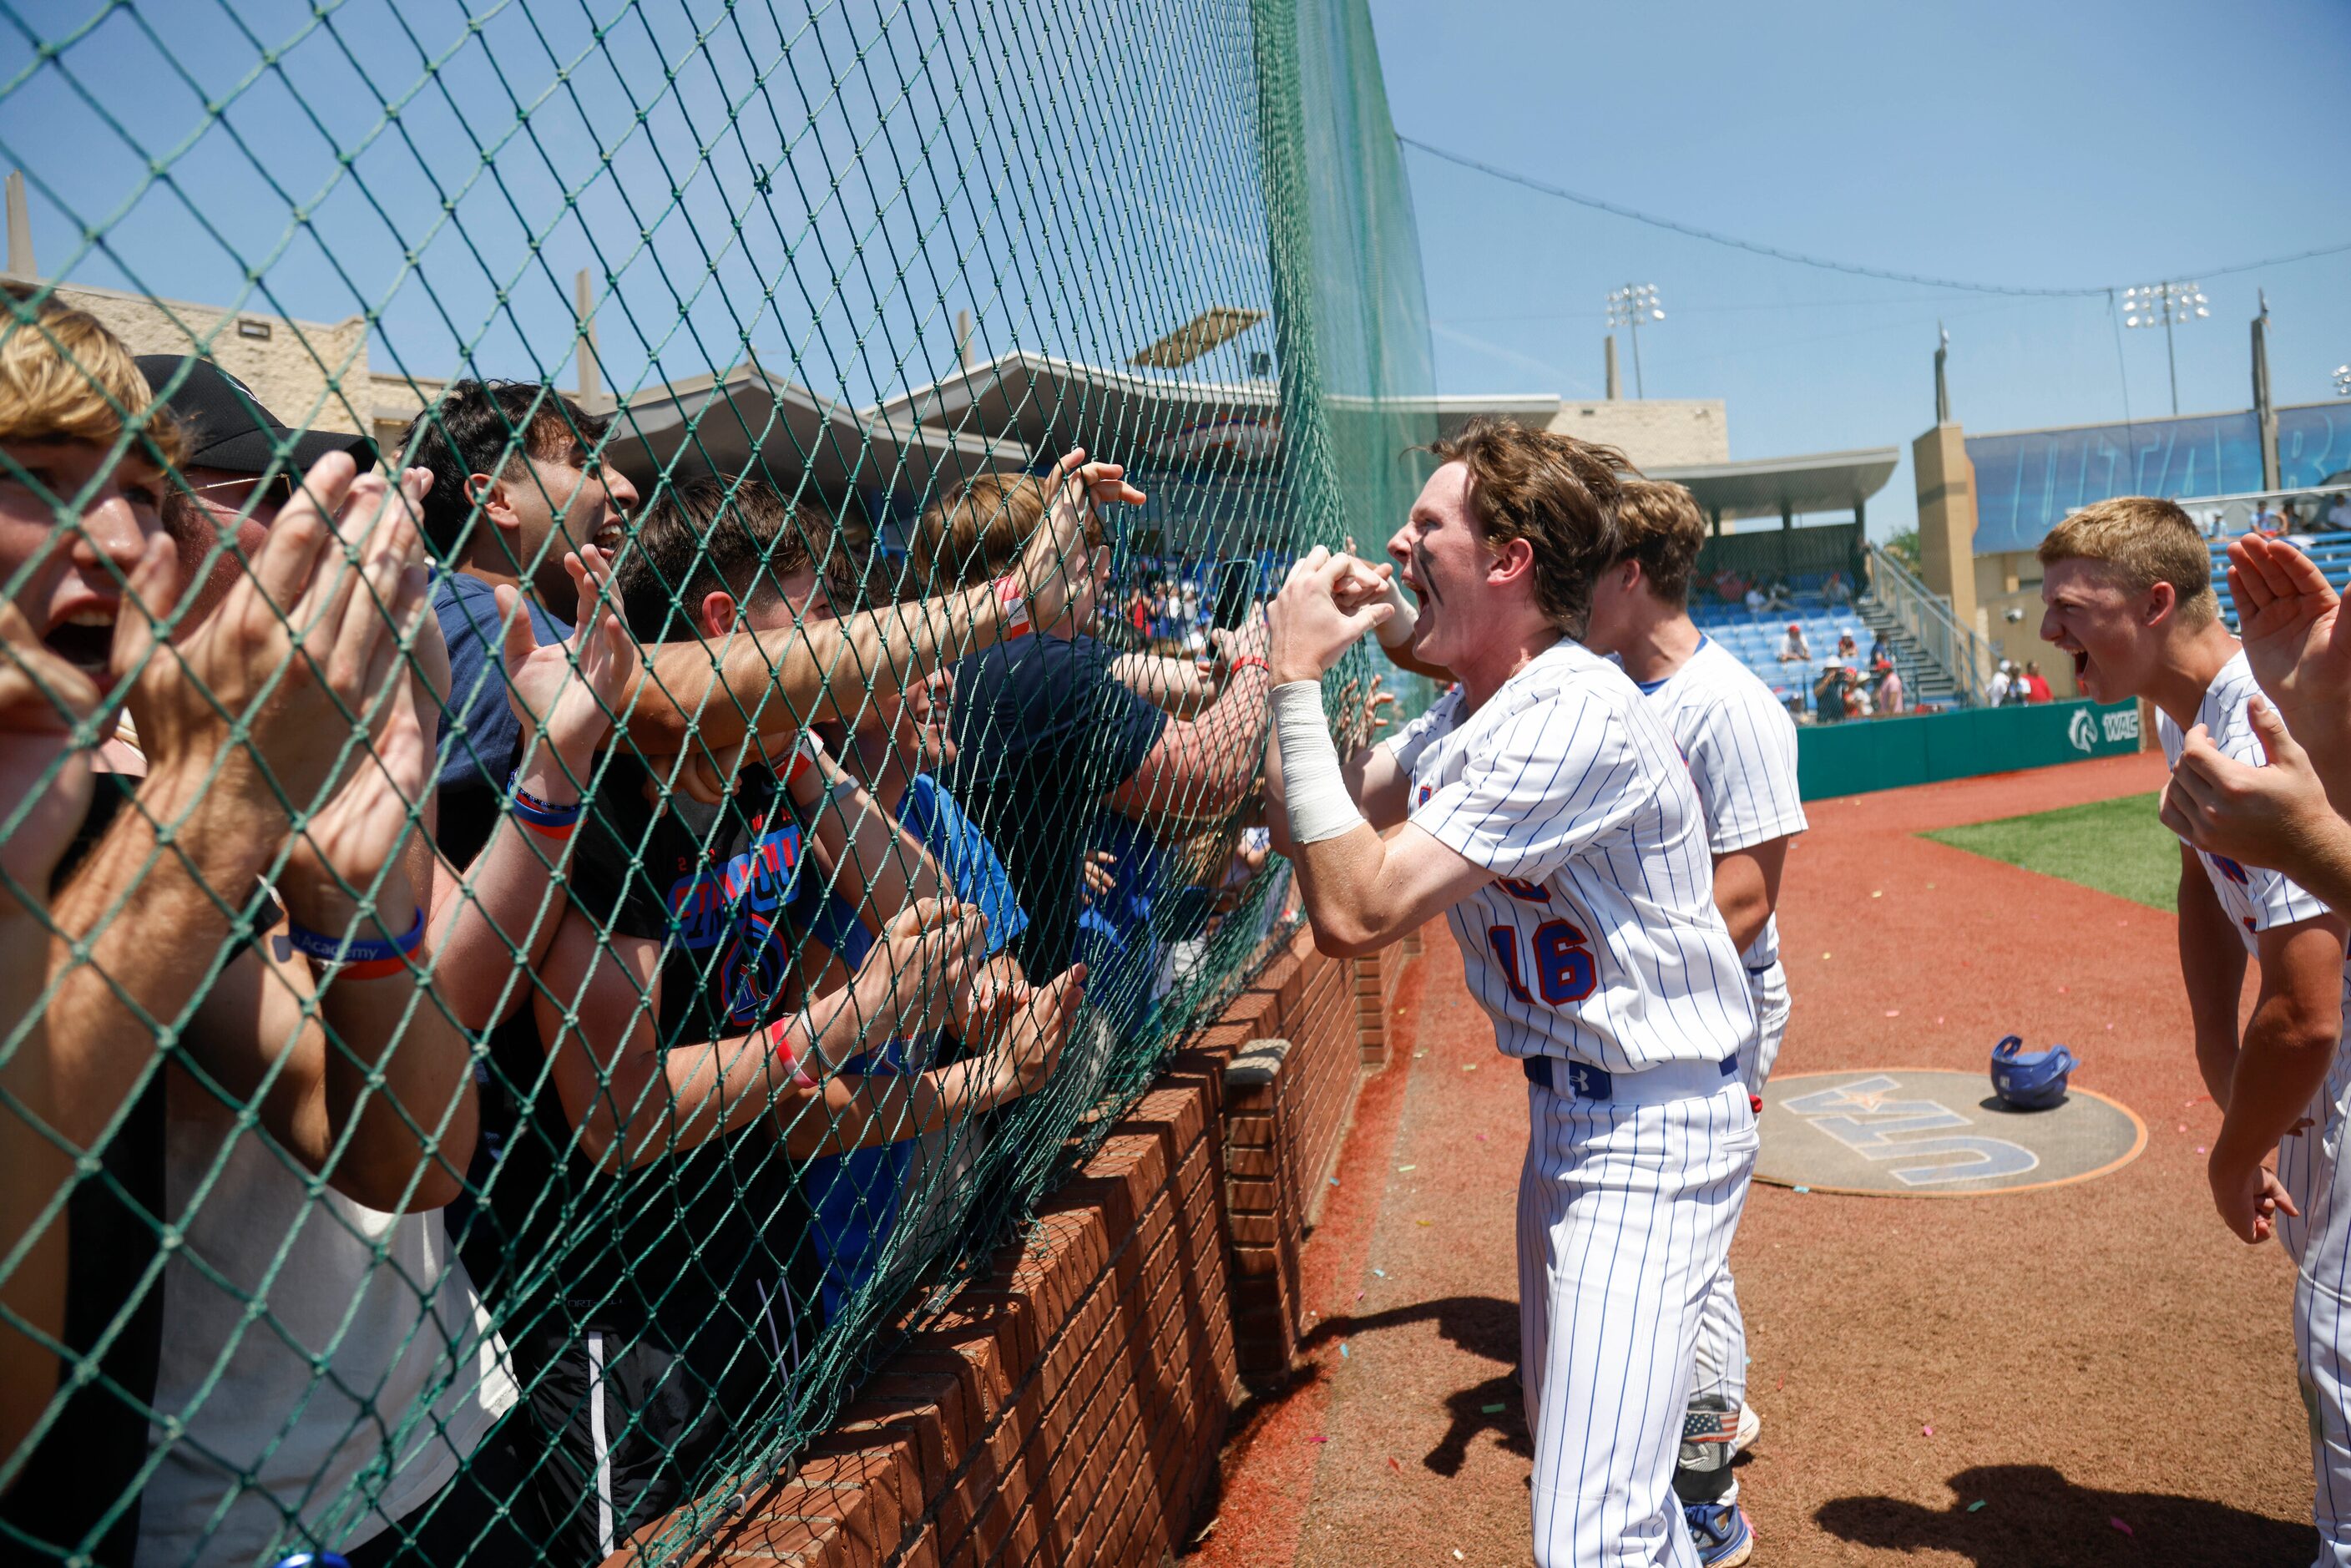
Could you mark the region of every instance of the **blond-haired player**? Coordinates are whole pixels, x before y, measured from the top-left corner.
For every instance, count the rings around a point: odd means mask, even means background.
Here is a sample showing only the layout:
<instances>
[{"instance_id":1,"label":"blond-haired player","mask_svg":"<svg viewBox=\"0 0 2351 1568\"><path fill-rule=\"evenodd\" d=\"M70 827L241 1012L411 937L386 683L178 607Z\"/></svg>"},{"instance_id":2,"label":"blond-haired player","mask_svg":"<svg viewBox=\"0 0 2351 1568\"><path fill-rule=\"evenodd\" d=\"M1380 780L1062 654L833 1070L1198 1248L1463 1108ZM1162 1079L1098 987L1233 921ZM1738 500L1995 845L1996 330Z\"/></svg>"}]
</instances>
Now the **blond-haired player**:
<instances>
[{"instance_id":1,"label":"blond-haired player","mask_svg":"<svg viewBox=\"0 0 2351 1568\"><path fill-rule=\"evenodd\" d=\"M2340 1051L2345 993L2346 923L2322 902L2285 875L2183 841L2178 939L2200 1072L2224 1115L2207 1171L2220 1218L2249 1244L2277 1235L2298 1265L2293 1319L2302 1392L2311 1414L2322 1564L2351 1564L2351 1460L2343 1361L2346 1277L2351 1277L2351 1204L2337 1188L2351 1069ZM2166 754L2185 780L2208 760L2262 763L2266 743L2255 722L2256 679L2243 649L2219 619L2206 544L2183 509L2164 499L2124 497L2089 507L2053 529L2037 552L2044 567L2043 637L2071 656L2080 689L2100 702L2144 697L2155 704ZM2259 991L2251 1017L2241 1021L2239 1005L2247 955L2259 964ZM2165 813L2174 829L2196 831L2176 799ZM2283 737L2272 714L2261 722Z\"/></svg>"}]
</instances>

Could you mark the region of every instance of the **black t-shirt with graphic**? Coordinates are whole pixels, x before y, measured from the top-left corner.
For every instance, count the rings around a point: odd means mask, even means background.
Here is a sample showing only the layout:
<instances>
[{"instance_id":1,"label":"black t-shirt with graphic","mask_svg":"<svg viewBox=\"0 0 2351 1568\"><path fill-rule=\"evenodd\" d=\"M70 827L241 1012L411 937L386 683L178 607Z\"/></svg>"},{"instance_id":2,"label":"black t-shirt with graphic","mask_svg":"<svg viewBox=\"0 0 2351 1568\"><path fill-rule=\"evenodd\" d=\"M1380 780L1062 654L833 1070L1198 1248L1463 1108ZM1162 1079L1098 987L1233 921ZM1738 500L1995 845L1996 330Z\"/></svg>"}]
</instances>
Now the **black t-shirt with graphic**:
<instances>
[{"instance_id":1,"label":"black t-shirt with graphic","mask_svg":"<svg viewBox=\"0 0 2351 1568\"><path fill-rule=\"evenodd\" d=\"M622 1173L599 1173L580 1155L534 1030L501 1030L492 1048L507 1131L489 1194L513 1312L532 1320L556 1307L567 1330L656 1325L666 1342L679 1346L706 1325L766 1343L812 1323L817 1266L808 1239L809 1218L789 1160L765 1119ZM653 1024L663 1050L684 1050L747 1035L780 1015L791 940L780 919L801 859L801 831L772 775L747 769L737 798L713 809L678 793L654 806L644 765L624 752L611 760L580 820L568 882L573 910L611 935L659 942L660 1013ZM650 1100L618 1111L640 1127L657 1113Z\"/></svg>"}]
</instances>

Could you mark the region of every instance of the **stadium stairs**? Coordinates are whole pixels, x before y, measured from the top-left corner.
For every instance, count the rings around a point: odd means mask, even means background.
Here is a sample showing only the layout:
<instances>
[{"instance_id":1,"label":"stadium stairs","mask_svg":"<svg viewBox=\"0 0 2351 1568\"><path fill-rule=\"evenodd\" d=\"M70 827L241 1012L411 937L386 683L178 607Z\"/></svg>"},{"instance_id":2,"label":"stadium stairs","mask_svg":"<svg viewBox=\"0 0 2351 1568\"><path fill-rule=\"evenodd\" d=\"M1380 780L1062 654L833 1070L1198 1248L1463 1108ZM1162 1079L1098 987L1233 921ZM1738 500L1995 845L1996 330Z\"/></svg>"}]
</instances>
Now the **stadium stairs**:
<instances>
[{"instance_id":1,"label":"stadium stairs","mask_svg":"<svg viewBox=\"0 0 2351 1568\"><path fill-rule=\"evenodd\" d=\"M1840 635L1852 634L1859 651L1853 663L1865 673L1868 652L1878 636L1884 635L1904 683L1907 702L1912 708L1957 706L1957 682L1912 638L1898 629L1892 613L1866 597L1845 606L1830 606L1822 600L1817 578L1798 579L1793 587L1794 609L1754 612L1701 593L1693 597L1690 612L1699 628L1753 671L1783 701L1811 708L1811 685L1834 653ZM1799 676L1797 666L1781 664L1776 654L1789 623L1800 624L1814 657Z\"/></svg>"}]
</instances>

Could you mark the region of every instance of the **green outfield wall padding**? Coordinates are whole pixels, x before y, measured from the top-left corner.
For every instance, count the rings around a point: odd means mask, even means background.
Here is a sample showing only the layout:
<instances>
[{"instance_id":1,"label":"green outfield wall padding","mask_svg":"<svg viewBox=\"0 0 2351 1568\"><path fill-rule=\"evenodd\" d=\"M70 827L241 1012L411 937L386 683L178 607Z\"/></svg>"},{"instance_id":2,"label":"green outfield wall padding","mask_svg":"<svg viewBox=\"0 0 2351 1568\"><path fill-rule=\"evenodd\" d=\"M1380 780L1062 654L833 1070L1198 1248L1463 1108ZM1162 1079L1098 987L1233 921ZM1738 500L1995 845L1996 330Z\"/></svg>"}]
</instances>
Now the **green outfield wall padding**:
<instances>
[{"instance_id":1,"label":"green outfield wall padding","mask_svg":"<svg viewBox=\"0 0 2351 1568\"><path fill-rule=\"evenodd\" d=\"M2135 704L2101 705L2080 700L2049 704L1960 710L1943 714L1807 727L1800 732L1800 786L1803 800L1832 798L2054 765L2138 750L2142 727Z\"/></svg>"}]
</instances>

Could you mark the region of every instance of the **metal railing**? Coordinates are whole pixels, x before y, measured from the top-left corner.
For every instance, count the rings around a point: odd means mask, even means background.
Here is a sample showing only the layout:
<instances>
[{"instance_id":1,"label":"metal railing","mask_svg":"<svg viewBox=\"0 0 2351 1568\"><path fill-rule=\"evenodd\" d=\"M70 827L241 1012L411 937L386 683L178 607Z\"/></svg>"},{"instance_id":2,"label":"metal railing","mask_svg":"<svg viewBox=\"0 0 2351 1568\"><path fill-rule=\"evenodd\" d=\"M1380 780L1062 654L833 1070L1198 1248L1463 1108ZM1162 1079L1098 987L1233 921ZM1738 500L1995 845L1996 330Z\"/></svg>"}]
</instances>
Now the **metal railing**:
<instances>
[{"instance_id":1,"label":"metal railing","mask_svg":"<svg viewBox=\"0 0 2351 1568\"><path fill-rule=\"evenodd\" d=\"M2208 538L2221 538L2250 531L2266 521L2271 530L2291 534L2337 532L2351 528L2351 485L2333 484L2296 488L2179 497L2177 501Z\"/></svg>"},{"instance_id":2,"label":"metal railing","mask_svg":"<svg viewBox=\"0 0 2351 1568\"><path fill-rule=\"evenodd\" d=\"M1898 559L1874 542L1867 545L1871 597L1892 616L1900 629L1950 676L1964 704L1981 706L1987 702L1987 683L1996 657L1989 640L1957 621L1946 598L1935 592Z\"/></svg>"}]
</instances>

